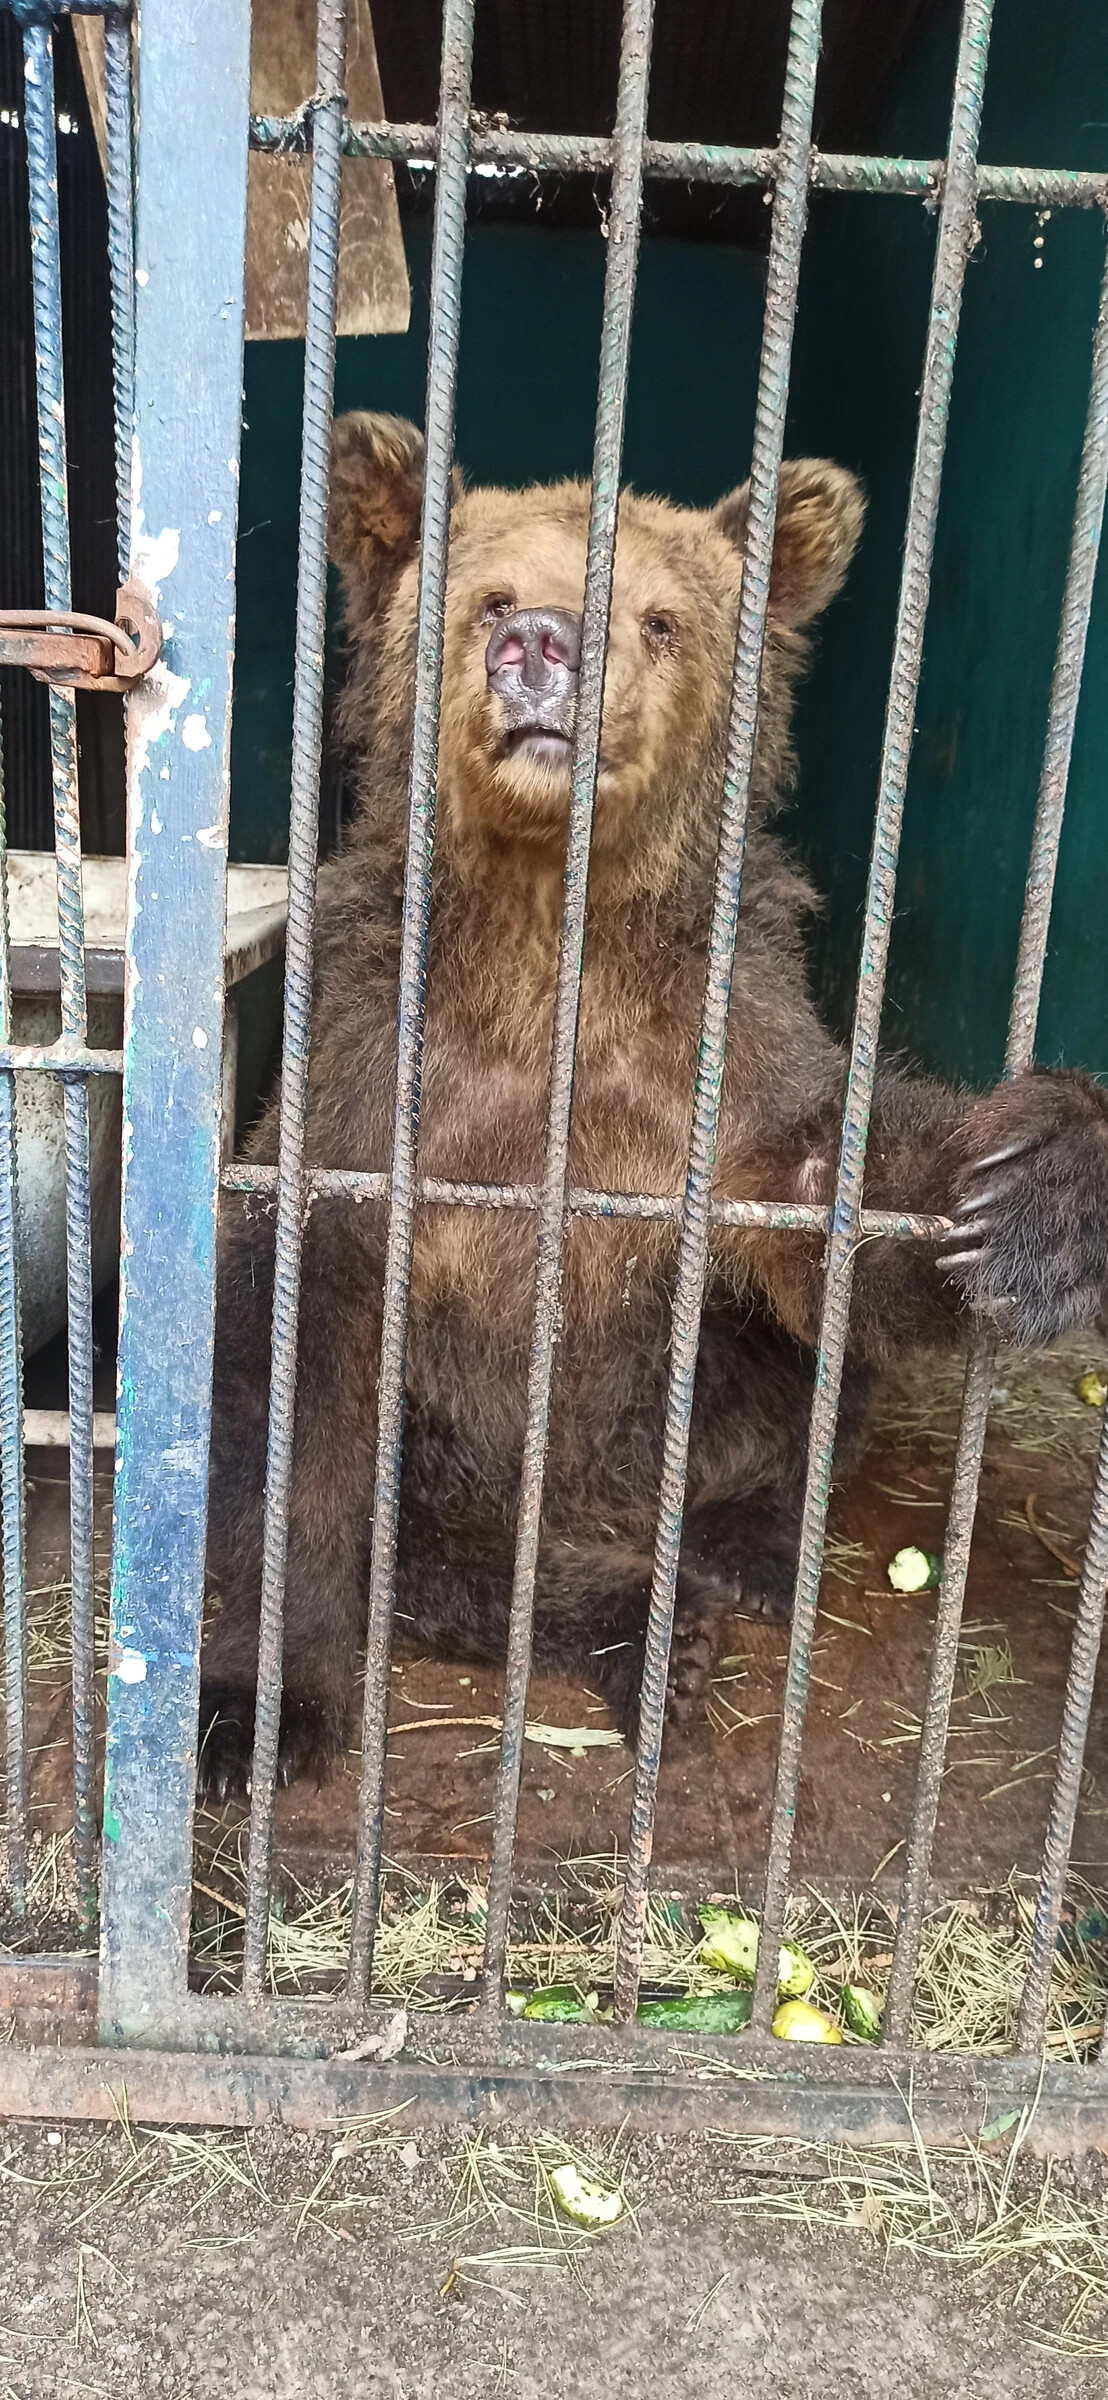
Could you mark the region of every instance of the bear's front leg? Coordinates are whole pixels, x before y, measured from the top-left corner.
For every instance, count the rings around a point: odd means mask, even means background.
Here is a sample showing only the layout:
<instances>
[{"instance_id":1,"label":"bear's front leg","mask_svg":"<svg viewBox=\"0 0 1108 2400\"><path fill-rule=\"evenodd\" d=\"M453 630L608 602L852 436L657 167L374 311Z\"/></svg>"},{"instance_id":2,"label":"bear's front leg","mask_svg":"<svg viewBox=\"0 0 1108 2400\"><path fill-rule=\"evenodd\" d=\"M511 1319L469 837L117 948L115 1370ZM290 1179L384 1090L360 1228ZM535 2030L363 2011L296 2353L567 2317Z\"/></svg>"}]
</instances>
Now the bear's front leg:
<instances>
[{"instance_id":1,"label":"bear's front leg","mask_svg":"<svg viewBox=\"0 0 1108 2400\"><path fill-rule=\"evenodd\" d=\"M988 1317L1009 1340L1030 1345L1048 1342L1095 1317L1108 1281L1108 1093L1088 1077L1076 1073L1044 1071L1018 1076L971 1105L957 1134L958 1163L953 1178L954 1231L939 1245L938 1261L974 1311Z\"/></svg>"}]
</instances>

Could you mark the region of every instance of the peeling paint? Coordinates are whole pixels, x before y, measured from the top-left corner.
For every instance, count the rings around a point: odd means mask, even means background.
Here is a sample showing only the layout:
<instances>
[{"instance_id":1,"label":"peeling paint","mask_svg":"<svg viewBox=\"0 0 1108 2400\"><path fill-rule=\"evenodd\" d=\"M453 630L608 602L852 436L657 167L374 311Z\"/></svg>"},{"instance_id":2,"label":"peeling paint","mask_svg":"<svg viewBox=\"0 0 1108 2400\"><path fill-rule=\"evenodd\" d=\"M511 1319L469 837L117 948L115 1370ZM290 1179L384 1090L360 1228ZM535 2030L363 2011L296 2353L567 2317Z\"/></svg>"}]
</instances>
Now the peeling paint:
<instances>
[{"instance_id":1,"label":"peeling paint","mask_svg":"<svg viewBox=\"0 0 1108 2400\"><path fill-rule=\"evenodd\" d=\"M180 528L166 527L156 534L147 534L144 528L136 529L134 537L132 572L145 585L151 596L155 609L159 609L162 585L174 571L180 561Z\"/></svg>"},{"instance_id":2,"label":"peeling paint","mask_svg":"<svg viewBox=\"0 0 1108 2400\"><path fill-rule=\"evenodd\" d=\"M161 1461L163 1472L193 1474L197 1471L200 1454L199 1446L195 1441L185 1440L171 1445L163 1451Z\"/></svg>"},{"instance_id":3,"label":"peeling paint","mask_svg":"<svg viewBox=\"0 0 1108 2400\"><path fill-rule=\"evenodd\" d=\"M113 1671L121 1682L132 1685L145 1681L147 1674L147 1661L141 1652L128 1648L121 1653Z\"/></svg>"},{"instance_id":4,"label":"peeling paint","mask_svg":"<svg viewBox=\"0 0 1108 2400\"><path fill-rule=\"evenodd\" d=\"M181 738L186 748L196 753L211 746L211 736L204 718L201 714L193 712L184 719L181 730Z\"/></svg>"},{"instance_id":5,"label":"peeling paint","mask_svg":"<svg viewBox=\"0 0 1108 2400\"><path fill-rule=\"evenodd\" d=\"M188 694L190 684L188 678L174 673L162 658L153 667L130 699L133 744L133 774L140 778L150 766L150 750L175 726L175 714Z\"/></svg>"}]
</instances>

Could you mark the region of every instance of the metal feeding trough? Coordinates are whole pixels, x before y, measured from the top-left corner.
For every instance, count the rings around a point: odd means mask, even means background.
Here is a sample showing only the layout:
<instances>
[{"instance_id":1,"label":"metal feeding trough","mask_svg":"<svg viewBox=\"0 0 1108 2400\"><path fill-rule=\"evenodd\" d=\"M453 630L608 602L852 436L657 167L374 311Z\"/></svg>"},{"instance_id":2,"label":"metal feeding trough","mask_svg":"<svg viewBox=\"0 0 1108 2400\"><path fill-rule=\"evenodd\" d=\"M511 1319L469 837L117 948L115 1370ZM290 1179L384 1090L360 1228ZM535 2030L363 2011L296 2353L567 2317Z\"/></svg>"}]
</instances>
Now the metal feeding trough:
<instances>
[{"instance_id":1,"label":"metal feeding trough","mask_svg":"<svg viewBox=\"0 0 1108 2400\"><path fill-rule=\"evenodd\" d=\"M25 1073L16 1079L18 1256L25 1355L31 1356L61 1331L67 1316L67 1277L64 1101L58 1078ZM283 950L288 876L278 867L233 864L228 870L223 1081L223 1155L233 1148L239 1070L240 1005L256 1019L261 1006L263 1047L269 1047L279 990L271 979L259 978L248 999L242 987ZM54 854L12 851L7 862L11 946L12 1040L19 1045L47 1048L61 1036L58 909ZM96 1049L122 1050L127 861L114 856L83 860L89 1044ZM111 1282L118 1269L122 1106L121 1083L115 1074L89 1077L89 1115L93 1291ZM247 1109L256 1095L256 1083L240 1095Z\"/></svg>"}]
</instances>

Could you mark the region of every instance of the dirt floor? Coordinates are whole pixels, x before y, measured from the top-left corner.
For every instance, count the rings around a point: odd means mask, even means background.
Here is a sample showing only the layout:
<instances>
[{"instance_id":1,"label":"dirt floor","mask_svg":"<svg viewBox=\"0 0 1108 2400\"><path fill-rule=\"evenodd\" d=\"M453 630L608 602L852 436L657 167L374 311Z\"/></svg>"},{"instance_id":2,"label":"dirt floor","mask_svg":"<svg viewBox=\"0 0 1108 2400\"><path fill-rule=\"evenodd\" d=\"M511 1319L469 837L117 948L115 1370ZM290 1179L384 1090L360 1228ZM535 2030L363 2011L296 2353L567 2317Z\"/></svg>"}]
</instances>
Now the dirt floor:
<instances>
[{"instance_id":1,"label":"dirt floor","mask_svg":"<svg viewBox=\"0 0 1108 2400\"><path fill-rule=\"evenodd\" d=\"M483 2188L525 2198L522 2210L457 2213L466 2165L456 2140L395 2130L346 2137L337 2168L333 2140L281 2134L153 2137L12 2128L0 2149L0 2392L6 2400L89 2393L135 2400L378 2400L469 2400L483 2395L545 2400L602 2387L615 2400L640 2400L649 2389L699 2400L731 2400L736 2389L781 2400L1021 2395L1044 2400L1091 2400L1104 2392L1105 2322L1085 2317L1067 2352L1045 2344L1080 2291L1075 2277L1059 2301L1057 2266L1020 2252L1030 2188L1015 2184L1012 2252L983 2273L882 2245L900 2221L863 2193L847 2231L750 2220L746 2203L789 2186L768 2156L736 2162L720 2144L623 2143L612 2166L629 2207L622 2223L573 2251L574 2229L531 2217L528 2161L516 2181L485 2156ZM824 2195L814 2160L799 2159L808 2205L817 2215ZM1084 2196L1105 2238L1101 2178Z\"/></svg>"},{"instance_id":2,"label":"dirt floor","mask_svg":"<svg viewBox=\"0 0 1108 2400\"><path fill-rule=\"evenodd\" d=\"M930 2161L724 2144L576 2137L624 2196L621 2222L583 2243L550 2200L551 2149L406 2129L402 2123L317 2135L0 2127L0 2400L92 2392L140 2400L285 2400L285 2396L458 2400L489 2393L546 2400L603 2382L615 2400L637 2400L654 2383L673 2395L916 2395L1100 2395L1108 2356L1108 2189L1103 2165L1010 2166L1005 2139ZM1082 1370L1105 1364L1103 1340L999 1365L935 1857L935 1892L968 1900L1034 1874L1048 1803L1100 1414L1076 1395ZM959 1377L944 1367L889 1382L861 1471L835 1499L815 1658L796 1850L797 1885L895 1899L923 1706L935 1596L896 1597L884 1570L901 1545L940 1546ZM784 1630L737 1617L705 1721L666 1744L655 1876L665 1890L756 1892L764 1847L786 1648ZM484 1870L499 1699L496 1676L415 1655L400 1633L393 1679L388 1846L420 1891L445 1869L464 1899ZM57 1454L30 1460L31 1676L36 1905L19 1946L72 1943L67 1874L66 1482ZM631 1760L618 1745L566 1749L537 1734L528 1745L520 1819L520 1880L550 1884L568 1861L612 1860L624 1837ZM285 1890L335 1891L350 1869L358 1761L354 1721L345 1771L321 1793L304 1786L278 1798L277 1853ZM1074 1858L1076 1896L1108 1891L1108 1721L1097 1696ZM236 1925L210 1896L234 1891L242 1812L228 1809L197 1821L198 1944ZM571 1684L536 1682L530 1702L534 1726L607 1731L597 1697ZM112 1485L101 1476L96 1509L106 1569ZM1097 1961L1083 2013L1103 2015ZM993 1958L979 2021L991 2023Z\"/></svg>"},{"instance_id":3,"label":"dirt floor","mask_svg":"<svg viewBox=\"0 0 1108 2400\"><path fill-rule=\"evenodd\" d=\"M1105 1342L1091 1335L1043 1356L1013 1356L999 1362L964 1615L961 1662L934 1857L935 1890L964 1896L999 1888L1014 1871L1033 1875L1046 1822L1081 1553L1103 1411L1077 1396L1082 1369L1104 1365ZM939 1549L961 1382L957 1361L914 1367L884 1385L864 1463L834 1500L815 1651L794 1854L796 1879L824 1891L871 1889L894 1899L913 1789L936 1596L899 1596L888 1587L886 1564L903 1544ZM657 1875L691 1892L738 1886L755 1894L766 1842L788 1629L735 1616L705 1719L666 1740L654 1856ZM390 1855L419 1874L438 1864L479 1877L485 1863L497 1743L499 1675L414 1653L398 1626L385 1832ZM66 1571L68 1498L61 1454L32 1453L28 1527L32 1600L31 1734L34 1822L45 1843L66 1826L70 1771L64 1617L51 1595ZM625 1840L632 1760L623 1746L556 1747L537 1734L526 1744L517 1852L521 1873L540 1880L555 1859L612 1857ZM356 1693L344 1768L320 1791L303 1782L277 1798L276 1856L300 1882L345 1873L354 1848L358 1766ZM1108 1714L1097 1700L1074 1852L1074 1869L1092 1885L1108 1879ZM610 1725L602 1701L579 1685L539 1677L531 1689L531 1723L582 1732L587 1744ZM197 1829L200 1864L234 1851L243 1810L201 1811ZM110 1532L110 1475L98 1478L98 1519L105 1569Z\"/></svg>"}]
</instances>

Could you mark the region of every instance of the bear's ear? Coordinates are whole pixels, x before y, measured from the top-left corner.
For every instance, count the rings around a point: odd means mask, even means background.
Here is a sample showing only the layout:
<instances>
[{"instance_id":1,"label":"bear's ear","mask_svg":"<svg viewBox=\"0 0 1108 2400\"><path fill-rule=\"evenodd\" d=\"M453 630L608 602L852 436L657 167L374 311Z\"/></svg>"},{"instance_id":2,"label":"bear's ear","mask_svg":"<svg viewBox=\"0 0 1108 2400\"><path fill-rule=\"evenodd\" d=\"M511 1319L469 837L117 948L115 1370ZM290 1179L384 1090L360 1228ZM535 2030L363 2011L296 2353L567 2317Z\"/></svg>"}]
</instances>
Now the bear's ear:
<instances>
[{"instance_id":1,"label":"bear's ear","mask_svg":"<svg viewBox=\"0 0 1108 2400\"><path fill-rule=\"evenodd\" d=\"M335 421L332 437L328 540L330 558L342 570L349 597L370 605L383 585L415 554L419 538L424 466L424 437L412 423L384 414L358 412L341 416Z\"/></svg>"},{"instance_id":2,"label":"bear's ear","mask_svg":"<svg viewBox=\"0 0 1108 2400\"><path fill-rule=\"evenodd\" d=\"M804 626L824 609L842 585L862 527L865 505L861 488L853 474L829 461L801 459L784 462L781 468L771 577L770 608L777 621L790 627ZM719 503L714 513L715 524L739 549L745 546L749 488L746 483Z\"/></svg>"}]
</instances>

